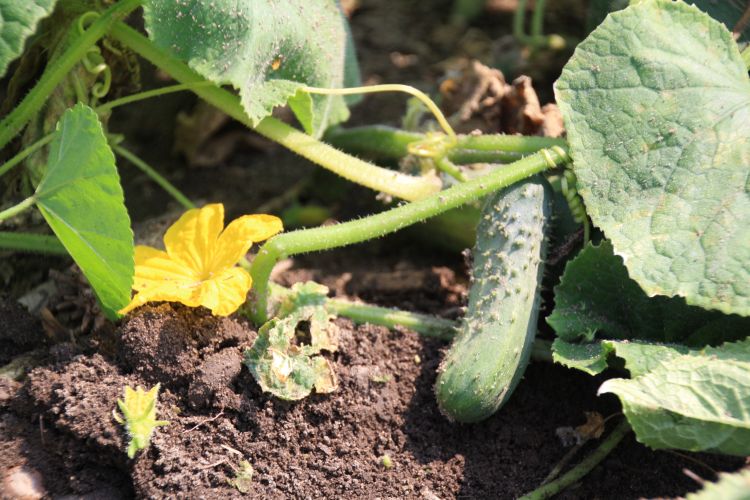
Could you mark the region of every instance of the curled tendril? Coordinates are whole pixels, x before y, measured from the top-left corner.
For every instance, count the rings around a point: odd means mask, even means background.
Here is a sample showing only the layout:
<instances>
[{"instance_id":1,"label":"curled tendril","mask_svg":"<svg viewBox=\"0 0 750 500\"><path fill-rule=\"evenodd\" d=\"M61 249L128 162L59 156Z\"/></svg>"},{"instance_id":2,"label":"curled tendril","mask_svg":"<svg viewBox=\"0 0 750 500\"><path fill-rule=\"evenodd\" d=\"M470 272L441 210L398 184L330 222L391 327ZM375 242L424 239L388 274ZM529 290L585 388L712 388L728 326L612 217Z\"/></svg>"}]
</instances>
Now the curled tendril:
<instances>
[{"instance_id":1,"label":"curled tendril","mask_svg":"<svg viewBox=\"0 0 750 500\"><path fill-rule=\"evenodd\" d=\"M566 168L561 179L561 191L567 202L574 219L578 223L583 224L584 228L584 243L588 243L589 239L590 227L588 217L582 197L578 194L576 186L577 182L576 176L572 170Z\"/></svg>"},{"instance_id":2,"label":"curled tendril","mask_svg":"<svg viewBox=\"0 0 750 500\"><path fill-rule=\"evenodd\" d=\"M106 96L111 88L112 78L112 72L110 67L106 62L99 47L94 45L87 51L82 60L83 65L87 71L98 78L101 74L102 81L95 82L91 89L91 93L96 99L100 99ZM93 11L89 11L80 16L78 23L78 28L79 34L84 34L90 25L100 17L99 13Z\"/></svg>"}]
</instances>

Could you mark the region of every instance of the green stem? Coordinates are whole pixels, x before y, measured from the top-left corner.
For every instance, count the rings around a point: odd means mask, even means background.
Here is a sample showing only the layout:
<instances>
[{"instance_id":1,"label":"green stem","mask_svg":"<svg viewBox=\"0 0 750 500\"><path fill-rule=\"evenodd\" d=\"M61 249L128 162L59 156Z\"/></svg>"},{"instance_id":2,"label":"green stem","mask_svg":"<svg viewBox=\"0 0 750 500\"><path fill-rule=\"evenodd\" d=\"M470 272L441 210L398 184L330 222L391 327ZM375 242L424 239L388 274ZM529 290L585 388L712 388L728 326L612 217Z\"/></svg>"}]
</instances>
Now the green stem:
<instances>
[{"instance_id":1,"label":"green stem","mask_svg":"<svg viewBox=\"0 0 750 500\"><path fill-rule=\"evenodd\" d=\"M42 107L54 90L70 71L86 54L89 48L99 41L110 29L115 22L125 17L140 5L142 0L123 0L110 7L94 22L88 28L83 34L76 38L62 55L51 64L34 87L25 97L17 107L0 122L0 148L2 148L20 132L23 128Z\"/></svg>"},{"instance_id":2,"label":"green stem","mask_svg":"<svg viewBox=\"0 0 750 500\"><path fill-rule=\"evenodd\" d=\"M13 157L0 167L0 175L1 177L17 165L21 163L28 157L41 149L51 142L55 138L55 133L50 133L23 150Z\"/></svg>"},{"instance_id":3,"label":"green stem","mask_svg":"<svg viewBox=\"0 0 750 500\"><path fill-rule=\"evenodd\" d=\"M505 135L507 134L490 134L488 135L467 135L460 138L456 145L456 149L460 149L490 152L506 152L520 154L531 154L546 148L559 147L566 151L568 147L566 139L535 136Z\"/></svg>"},{"instance_id":4,"label":"green stem","mask_svg":"<svg viewBox=\"0 0 750 500\"><path fill-rule=\"evenodd\" d=\"M526 154L534 153L542 149L557 146L567 150L567 143L564 139L532 136L522 136L499 134L477 136L469 135L458 136L456 143L446 150L448 159L457 164L464 164L484 162L499 163L516 161ZM350 128L346 129L339 127L331 129L326 133L325 140L337 147L355 154L361 154L383 159L399 159L409 154L409 145L427 139L424 134L405 131L390 127L377 125Z\"/></svg>"},{"instance_id":5,"label":"green stem","mask_svg":"<svg viewBox=\"0 0 750 500\"><path fill-rule=\"evenodd\" d=\"M446 157L441 157L435 160L435 166L441 171L449 175L460 182L464 182L467 180L465 175L463 173L451 160Z\"/></svg>"},{"instance_id":6,"label":"green stem","mask_svg":"<svg viewBox=\"0 0 750 500\"><path fill-rule=\"evenodd\" d=\"M600 445L597 449L571 470L556 480L540 487L533 491L523 496L520 500L540 500L549 498L559 493L569 486L577 482L586 475L605 459L631 430L627 420L620 423Z\"/></svg>"},{"instance_id":7,"label":"green stem","mask_svg":"<svg viewBox=\"0 0 750 500\"><path fill-rule=\"evenodd\" d=\"M0 248L15 250L37 252L51 254L68 255L67 251L60 241L54 236L0 231Z\"/></svg>"},{"instance_id":8,"label":"green stem","mask_svg":"<svg viewBox=\"0 0 750 500\"><path fill-rule=\"evenodd\" d=\"M518 0L518 4L514 15L513 24L513 33L516 39L523 43L528 43L528 37L525 32L526 13L527 5L527 0Z\"/></svg>"},{"instance_id":9,"label":"green stem","mask_svg":"<svg viewBox=\"0 0 750 500\"><path fill-rule=\"evenodd\" d=\"M526 15L526 8L527 0L519 0L513 23L513 31L514 35L519 42L530 47L545 47L557 50L563 49L567 44L566 40L559 35L554 34L546 36L543 33L543 28L544 16L546 5L546 0L537 0L534 9L531 25L531 34L527 35L525 31Z\"/></svg>"},{"instance_id":10,"label":"green stem","mask_svg":"<svg viewBox=\"0 0 750 500\"><path fill-rule=\"evenodd\" d=\"M532 19L531 24L531 37L536 40L544 39L543 32L543 28L544 16L546 5L546 0L536 0L535 8Z\"/></svg>"},{"instance_id":11,"label":"green stem","mask_svg":"<svg viewBox=\"0 0 750 500\"><path fill-rule=\"evenodd\" d=\"M0 224L7 219L11 218L32 207L36 200L37 199L33 196L27 198L21 202L1 212L0 213Z\"/></svg>"},{"instance_id":12,"label":"green stem","mask_svg":"<svg viewBox=\"0 0 750 500\"><path fill-rule=\"evenodd\" d=\"M454 337L457 323L453 321L428 315L404 311L395 309L355 303L338 299L328 299L326 303L328 311L334 314L352 319L356 324L369 323L384 326L390 328L401 326L408 328L424 336L437 338L448 341Z\"/></svg>"},{"instance_id":13,"label":"green stem","mask_svg":"<svg viewBox=\"0 0 750 500\"><path fill-rule=\"evenodd\" d=\"M144 161L128 150L119 145L111 145L113 151L130 162L146 174L169 194L186 209L191 209L196 208L196 205L182 193L172 184Z\"/></svg>"},{"instance_id":14,"label":"green stem","mask_svg":"<svg viewBox=\"0 0 750 500\"><path fill-rule=\"evenodd\" d=\"M255 299L251 305L253 318L258 325L268 320L268 286L270 273L278 260L292 255L335 248L361 242L388 234L476 199L567 161L567 154L559 148L544 150L481 177L462 183L418 201L367 217L341 224L285 233L272 238L263 245L251 266Z\"/></svg>"},{"instance_id":15,"label":"green stem","mask_svg":"<svg viewBox=\"0 0 750 500\"><path fill-rule=\"evenodd\" d=\"M205 101L264 136L282 145L313 162L347 179L375 190L384 192L406 200L414 200L422 198L441 189L439 184L433 179L412 176L379 167L351 156L315 139L272 117L266 118L256 125L245 113L239 97L226 90L216 86L198 87L191 89ZM166 53L136 31L122 23L116 23L111 32L111 36L169 74L179 82L192 85L206 80L185 64Z\"/></svg>"},{"instance_id":16,"label":"green stem","mask_svg":"<svg viewBox=\"0 0 750 500\"><path fill-rule=\"evenodd\" d=\"M388 126L378 125L348 128L332 127L325 133L324 140L336 147L348 152L365 155L380 159L399 159L408 155L408 145L425 139L424 134L406 131Z\"/></svg>"},{"instance_id":17,"label":"green stem","mask_svg":"<svg viewBox=\"0 0 750 500\"><path fill-rule=\"evenodd\" d=\"M142 92L130 95L104 103L96 107L96 112L102 114L108 112L117 107L152 98L178 92L192 90L198 87L204 86L206 87L214 84L208 81L186 84L178 84Z\"/></svg>"}]
</instances>

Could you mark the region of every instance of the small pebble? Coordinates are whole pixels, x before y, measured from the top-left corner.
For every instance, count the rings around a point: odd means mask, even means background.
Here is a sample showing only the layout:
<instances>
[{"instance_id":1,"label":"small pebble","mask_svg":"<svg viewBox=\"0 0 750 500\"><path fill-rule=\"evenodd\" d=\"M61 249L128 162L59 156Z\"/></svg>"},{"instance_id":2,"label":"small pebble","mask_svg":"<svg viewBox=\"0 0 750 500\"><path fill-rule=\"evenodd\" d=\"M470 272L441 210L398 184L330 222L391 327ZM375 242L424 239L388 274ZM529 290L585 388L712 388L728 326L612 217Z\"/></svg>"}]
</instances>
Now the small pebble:
<instances>
[{"instance_id":1,"label":"small pebble","mask_svg":"<svg viewBox=\"0 0 750 500\"><path fill-rule=\"evenodd\" d=\"M46 494L43 484L42 475L37 471L25 466L17 466L8 471L3 478L3 498L9 498L15 500L37 500L43 498Z\"/></svg>"}]
</instances>

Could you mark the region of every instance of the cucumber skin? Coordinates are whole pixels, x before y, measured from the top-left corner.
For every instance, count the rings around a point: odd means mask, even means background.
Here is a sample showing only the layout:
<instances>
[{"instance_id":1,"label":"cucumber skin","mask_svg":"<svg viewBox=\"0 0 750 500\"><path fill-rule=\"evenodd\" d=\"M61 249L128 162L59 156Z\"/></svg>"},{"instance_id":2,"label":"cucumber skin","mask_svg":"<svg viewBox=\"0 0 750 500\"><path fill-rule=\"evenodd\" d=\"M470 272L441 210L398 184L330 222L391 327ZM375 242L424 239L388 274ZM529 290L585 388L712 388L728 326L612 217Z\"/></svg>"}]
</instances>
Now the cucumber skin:
<instances>
[{"instance_id":1,"label":"cucumber skin","mask_svg":"<svg viewBox=\"0 0 750 500\"><path fill-rule=\"evenodd\" d=\"M536 331L540 302L538 290L543 276L546 245L545 234L551 214L551 196L542 179L534 178L489 196L485 203L477 232L477 240L473 252L474 261L468 307L458 333L439 369L435 388L438 404L442 413L451 420L468 423L477 422L488 418L506 402L519 382L528 363Z\"/></svg>"}]
</instances>

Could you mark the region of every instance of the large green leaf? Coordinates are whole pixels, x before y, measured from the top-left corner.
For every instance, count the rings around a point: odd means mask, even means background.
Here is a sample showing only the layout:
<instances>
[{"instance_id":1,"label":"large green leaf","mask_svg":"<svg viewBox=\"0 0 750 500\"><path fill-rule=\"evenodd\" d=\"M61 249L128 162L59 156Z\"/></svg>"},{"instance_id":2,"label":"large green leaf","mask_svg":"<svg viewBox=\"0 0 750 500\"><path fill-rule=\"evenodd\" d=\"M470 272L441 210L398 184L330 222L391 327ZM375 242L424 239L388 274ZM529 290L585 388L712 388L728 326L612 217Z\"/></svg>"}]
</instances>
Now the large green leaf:
<instances>
[{"instance_id":1,"label":"large green leaf","mask_svg":"<svg viewBox=\"0 0 750 500\"><path fill-rule=\"evenodd\" d=\"M0 77L4 75L10 63L22 54L27 38L33 35L39 22L53 11L56 0L0 0Z\"/></svg>"},{"instance_id":2,"label":"large green leaf","mask_svg":"<svg viewBox=\"0 0 750 500\"><path fill-rule=\"evenodd\" d=\"M742 456L750 455L750 339L716 348L708 348L702 351L690 351L684 355L659 345L654 353L646 346L636 349L616 349L618 356L625 359L628 368L633 360L638 363L638 376L632 379L610 379L603 383L598 393L614 393L621 399L624 412L639 441L653 448L674 448L692 451L717 452ZM652 358L647 364L643 359Z\"/></svg>"},{"instance_id":3,"label":"large green leaf","mask_svg":"<svg viewBox=\"0 0 750 500\"><path fill-rule=\"evenodd\" d=\"M750 316L750 141L750 80L735 42L724 26L693 6L667 0L647 0L611 15L579 46L556 84L556 92L565 120L580 191L593 221L612 240L616 254L622 255L631 277L650 295L683 296L689 304Z\"/></svg>"},{"instance_id":4,"label":"large green leaf","mask_svg":"<svg viewBox=\"0 0 750 500\"><path fill-rule=\"evenodd\" d=\"M170 1L147 0L145 11L147 28L153 41L182 59L203 76L219 84L230 84L239 90L243 106L254 124L271 114L274 107L289 104L307 132L319 136L330 125L344 120L349 116L345 100L339 96L314 96L298 91L302 85L332 88L356 85L359 77L356 60L347 24L335 0L198 0Z\"/></svg>"},{"instance_id":5,"label":"large green leaf","mask_svg":"<svg viewBox=\"0 0 750 500\"><path fill-rule=\"evenodd\" d=\"M84 104L79 104L64 113L57 127L56 136L51 144L47 173L38 186L35 195L37 205L50 226L89 280L107 316L113 319L117 317L117 311L129 303L134 270L134 248L133 237L113 154L109 146L96 113Z\"/></svg>"}]
</instances>

